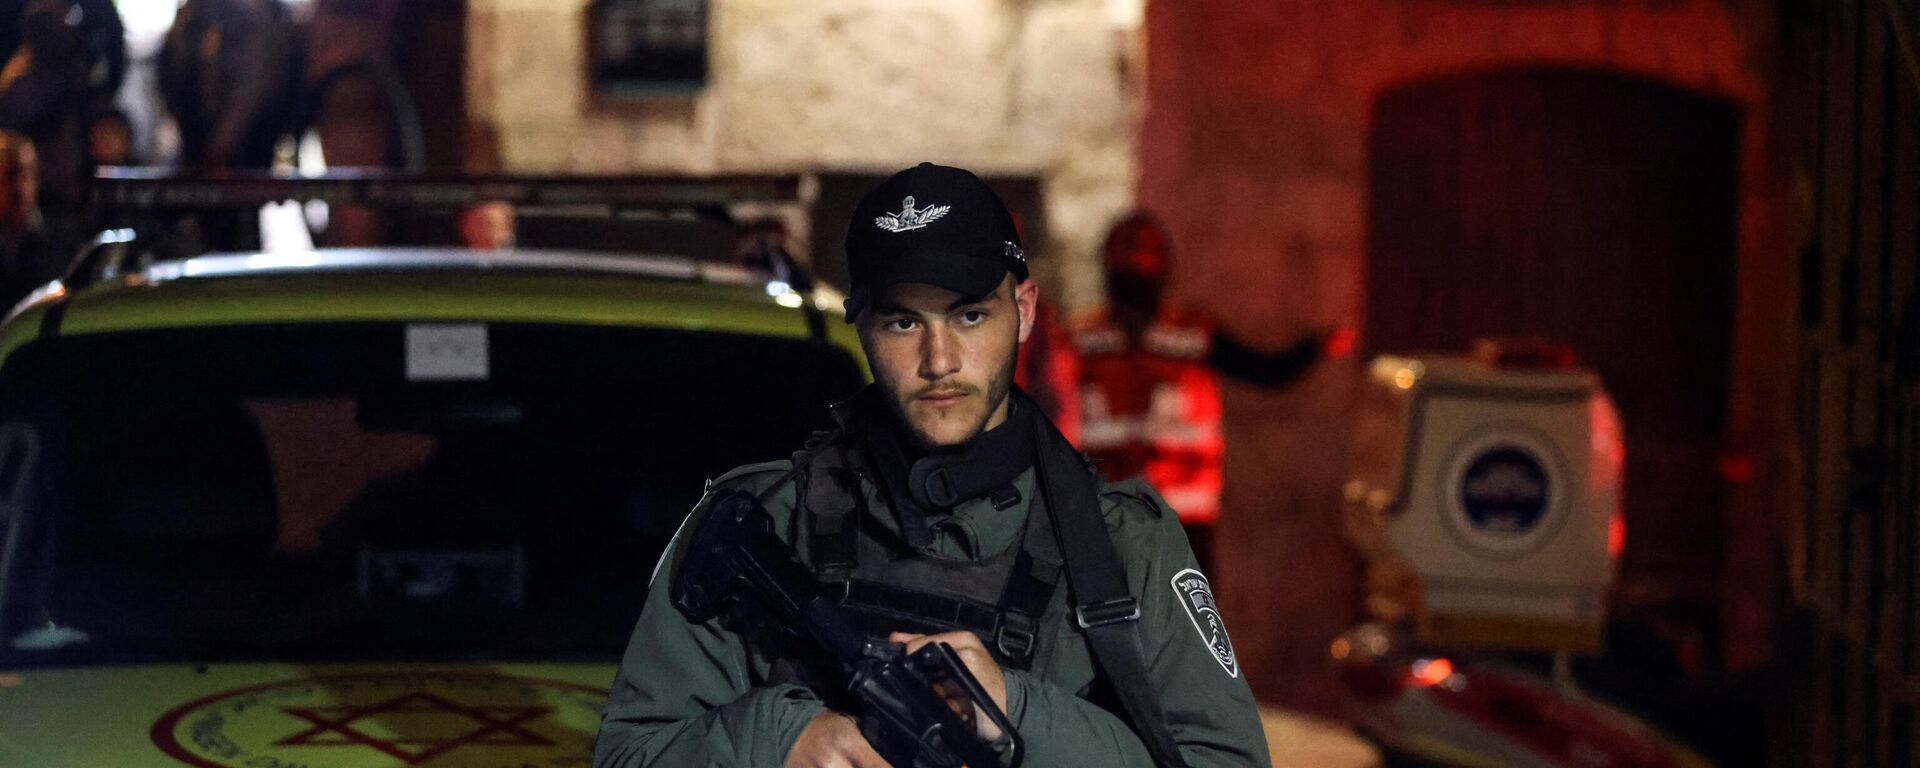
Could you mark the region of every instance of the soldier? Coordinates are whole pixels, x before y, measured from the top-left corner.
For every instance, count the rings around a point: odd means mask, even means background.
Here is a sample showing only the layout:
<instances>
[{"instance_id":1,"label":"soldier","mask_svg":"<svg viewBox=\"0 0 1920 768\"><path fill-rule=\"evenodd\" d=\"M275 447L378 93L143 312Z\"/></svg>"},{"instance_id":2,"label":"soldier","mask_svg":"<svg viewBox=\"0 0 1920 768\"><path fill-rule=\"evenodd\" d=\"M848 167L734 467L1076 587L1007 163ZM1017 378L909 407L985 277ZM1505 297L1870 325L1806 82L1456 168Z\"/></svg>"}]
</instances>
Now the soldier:
<instances>
[{"instance_id":1,"label":"soldier","mask_svg":"<svg viewBox=\"0 0 1920 768\"><path fill-rule=\"evenodd\" d=\"M959 169L923 164L885 180L857 204L846 241L852 285L847 318L856 325L876 383L832 411L837 426L789 460L742 467L708 484L759 494L796 557L846 596L841 603L870 632L916 650L932 641L950 644L1013 724L1026 745L1026 766L1266 766L1269 760L1256 708L1212 599L1174 514L1144 481L1102 485L1035 404L1011 385L1016 348L1032 332L1038 296L1006 207L975 175ZM662 560L610 697L595 749L596 766L885 766L850 713L829 710L784 649L760 647L712 623L691 625L667 597L703 502Z\"/></svg>"}]
</instances>

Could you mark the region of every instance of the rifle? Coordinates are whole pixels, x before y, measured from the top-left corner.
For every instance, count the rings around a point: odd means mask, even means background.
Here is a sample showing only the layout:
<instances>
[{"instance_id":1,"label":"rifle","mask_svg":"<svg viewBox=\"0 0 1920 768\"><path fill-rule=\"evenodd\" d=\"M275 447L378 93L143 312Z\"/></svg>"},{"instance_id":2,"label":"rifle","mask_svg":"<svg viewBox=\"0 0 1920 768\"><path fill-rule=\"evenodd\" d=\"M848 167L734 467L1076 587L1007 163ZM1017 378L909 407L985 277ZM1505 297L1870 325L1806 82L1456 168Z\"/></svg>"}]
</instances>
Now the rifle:
<instances>
[{"instance_id":1,"label":"rifle","mask_svg":"<svg viewBox=\"0 0 1920 768\"><path fill-rule=\"evenodd\" d=\"M883 758L898 768L1018 768L1022 745L1010 722L948 644L934 642L909 655L901 644L885 642L862 633L809 569L794 560L785 543L773 534L771 517L752 494L736 490L717 490L687 549L673 584L672 603L690 621L699 624L718 617L723 627L753 638L767 649L803 648L823 654L838 668L830 670L856 705L863 734ZM942 689L969 699L1003 735L991 743L980 738L974 727L957 714Z\"/></svg>"}]
</instances>

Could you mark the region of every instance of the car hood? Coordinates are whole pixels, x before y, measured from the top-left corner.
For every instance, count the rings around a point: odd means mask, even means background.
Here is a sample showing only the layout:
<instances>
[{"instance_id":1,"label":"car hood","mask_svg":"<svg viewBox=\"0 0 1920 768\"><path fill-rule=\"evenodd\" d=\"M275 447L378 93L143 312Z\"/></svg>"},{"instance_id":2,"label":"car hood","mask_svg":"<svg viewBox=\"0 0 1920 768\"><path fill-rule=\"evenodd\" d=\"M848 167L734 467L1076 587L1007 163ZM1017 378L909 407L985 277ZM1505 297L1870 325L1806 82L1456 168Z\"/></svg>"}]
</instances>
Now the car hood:
<instances>
[{"instance_id":1,"label":"car hood","mask_svg":"<svg viewBox=\"0 0 1920 768\"><path fill-rule=\"evenodd\" d=\"M213 664L168 666L124 666L0 672L0 765L28 768L67 766L302 766L306 768L371 768L377 766L585 766L590 760L591 747L614 668L600 664L368 665Z\"/></svg>"}]
</instances>

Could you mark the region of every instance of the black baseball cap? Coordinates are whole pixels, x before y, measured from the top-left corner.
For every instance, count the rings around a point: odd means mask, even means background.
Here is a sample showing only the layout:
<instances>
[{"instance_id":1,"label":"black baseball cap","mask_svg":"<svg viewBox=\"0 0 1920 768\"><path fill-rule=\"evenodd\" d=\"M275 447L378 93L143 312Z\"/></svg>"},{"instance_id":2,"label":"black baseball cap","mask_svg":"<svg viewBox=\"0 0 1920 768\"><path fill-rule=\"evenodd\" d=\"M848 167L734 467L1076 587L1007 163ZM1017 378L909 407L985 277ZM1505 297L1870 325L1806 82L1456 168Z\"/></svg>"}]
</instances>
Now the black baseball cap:
<instances>
[{"instance_id":1,"label":"black baseball cap","mask_svg":"<svg viewBox=\"0 0 1920 768\"><path fill-rule=\"evenodd\" d=\"M926 283L967 296L986 296L1010 274L1022 281L1028 277L1028 268L1013 218L1001 199L979 178L965 169L924 163L897 173L871 190L855 205L845 240L852 290L844 308L851 323L879 291L896 283Z\"/></svg>"}]
</instances>

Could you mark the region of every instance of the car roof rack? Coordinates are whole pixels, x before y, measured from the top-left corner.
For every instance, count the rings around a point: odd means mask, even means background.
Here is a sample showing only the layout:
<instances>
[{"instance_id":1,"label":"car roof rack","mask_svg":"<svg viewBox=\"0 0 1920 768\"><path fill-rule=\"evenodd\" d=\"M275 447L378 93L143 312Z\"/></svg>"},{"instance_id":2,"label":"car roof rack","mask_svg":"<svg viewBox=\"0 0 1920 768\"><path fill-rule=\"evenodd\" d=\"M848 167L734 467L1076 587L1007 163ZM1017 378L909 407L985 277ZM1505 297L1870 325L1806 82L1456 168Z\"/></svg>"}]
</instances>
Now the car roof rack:
<instances>
[{"instance_id":1,"label":"car roof rack","mask_svg":"<svg viewBox=\"0 0 1920 768\"><path fill-rule=\"evenodd\" d=\"M336 168L315 176L264 171L227 171L215 173L183 173L167 169L104 167L97 172L93 186L94 203L111 218L138 212L173 212L251 208L287 201L311 201L389 209L456 209L493 201L531 208L601 209L609 216L631 211L688 212L729 220L726 206L742 203L799 203L801 178L798 174L693 176L689 175L423 174L372 168Z\"/></svg>"},{"instance_id":2,"label":"car roof rack","mask_svg":"<svg viewBox=\"0 0 1920 768\"><path fill-rule=\"evenodd\" d=\"M484 203L501 202L513 205L525 215L563 214L569 216L624 218L656 216L687 216L737 226L731 206L801 203L801 174L631 175L418 173L379 168L334 168L318 175L252 170L194 172L142 167L101 167L96 173L91 189L101 233L83 247L64 275L69 288L89 284L117 274L170 247L155 219L203 212L236 211L291 201L364 206L388 210L457 210ZM755 250L759 268L800 293L812 294L815 280L784 247L762 243ZM813 335L824 338L824 319L810 302L807 313Z\"/></svg>"}]
</instances>

